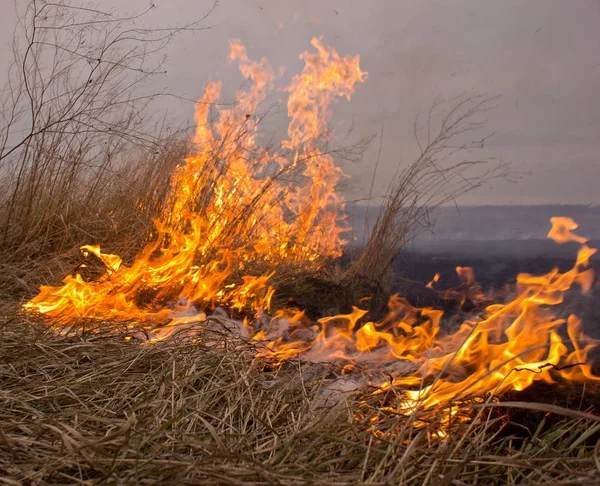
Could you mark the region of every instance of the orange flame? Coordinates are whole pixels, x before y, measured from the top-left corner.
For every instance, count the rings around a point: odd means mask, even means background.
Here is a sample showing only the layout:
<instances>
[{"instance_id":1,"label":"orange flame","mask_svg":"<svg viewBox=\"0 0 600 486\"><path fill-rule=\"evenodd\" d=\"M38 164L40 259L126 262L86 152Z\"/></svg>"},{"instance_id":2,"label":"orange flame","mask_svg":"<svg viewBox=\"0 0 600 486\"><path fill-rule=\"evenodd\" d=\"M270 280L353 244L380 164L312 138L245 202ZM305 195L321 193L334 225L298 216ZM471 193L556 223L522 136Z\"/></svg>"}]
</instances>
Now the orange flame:
<instances>
[{"instance_id":1,"label":"orange flame","mask_svg":"<svg viewBox=\"0 0 600 486\"><path fill-rule=\"evenodd\" d=\"M439 273L436 273L431 281L427 283L426 287L429 288L433 289L435 284L438 282L439 282L440 278L441 277Z\"/></svg>"},{"instance_id":2,"label":"orange flame","mask_svg":"<svg viewBox=\"0 0 600 486\"><path fill-rule=\"evenodd\" d=\"M556 307L563 302L564 293L577 283L585 293L589 290L593 281L593 270L586 268L589 257L597 251L586 246L584 238L569 233L569 239L583 243L573 268L563 274L556 269L542 276L520 274L517 279L516 297L505 303L488 304L483 314L464 321L457 331L450 335L442 331L443 312L430 308L414 308L398 295L392 297L389 303L389 314L382 321L360 323L366 312L356 308L350 315L341 315L320 320L310 340L293 341L297 316L288 317L286 332L291 337L286 341L280 337L270 341L260 356L281 359L299 356L312 361L336 361L368 364L371 372L381 368L391 379L377 384L380 393L392 387L399 388L403 399L398 405L396 412L410 413L418 407L428 408L458 400L490 393L498 395L510 390L523 390L536 381L554 382L554 377L575 381L600 380L592 374L588 356L594 346L581 330L581 320L574 315L563 318L556 317ZM553 219L553 234L565 235L563 228L574 229L572 221ZM457 271L464 284L474 285L473 269L459 267ZM561 328L567 332L568 340L561 338ZM255 338L264 341L264 334Z\"/></svg>"},{"instance_id":3,"label":"orange flame","mask_svg":"<svg viewBox=\"0 0 600 486\"><path fill-rule=\"evenodd\" d=\"M257 62L249 59L243 46L236 40L231 42L230 60L238 62L241 74L252 83L249 90L237 92L237 103L231 108L217 107L221 84L209 82L196 110L197 127L193 142L199 149L175 170L171 179L171 194L160 218L155 221L157 238L143 249L130 266L123 264L119 256L102 253L98 246L81 248L97 257L106 265L106 272L97 280L87 282L80 275L66 276L61 287L41 287L39 294L24 306L63 323L72 323L81 318L132 320L159 323L176 316L175 309L167 303L180 301L177 311L189 309L193 302L201 307L223 305L236 309L268 309L273 290L267 285L273 271L253 274L260 262L272 265L282 263L319 265L325 258L340 255L342 242L338 213L344 202L334 189L342 173L335 165L332 156L318 148L329 136L326 130L330 104L341 96L349 99L356 85L365 80L366 74L359 68L359 56L342 57L332 48L324 45L320 38L311 40L317 52L301 54L306 66L288 87L289 140L282 142L280 153L273 153L259 145L257 129L262 115L258 109L269 91L273 89L275 76L266 59Z\"/></svg>"},{"instance_id":4,"label":"orange flame","mask_svg":"<svg viewBox=\"0 0 600 486\"><path fill-rule=\"evenodd\" d=\"M553 239L556 243L560 244L568 242L576 242L584 244L588 241L584 238L573 234L572 231L578 228L578 224L574 222L571 218L565 217L553 217L551 219L552 227L548 234L548 238Z\"/></svg>"}]
</instances>

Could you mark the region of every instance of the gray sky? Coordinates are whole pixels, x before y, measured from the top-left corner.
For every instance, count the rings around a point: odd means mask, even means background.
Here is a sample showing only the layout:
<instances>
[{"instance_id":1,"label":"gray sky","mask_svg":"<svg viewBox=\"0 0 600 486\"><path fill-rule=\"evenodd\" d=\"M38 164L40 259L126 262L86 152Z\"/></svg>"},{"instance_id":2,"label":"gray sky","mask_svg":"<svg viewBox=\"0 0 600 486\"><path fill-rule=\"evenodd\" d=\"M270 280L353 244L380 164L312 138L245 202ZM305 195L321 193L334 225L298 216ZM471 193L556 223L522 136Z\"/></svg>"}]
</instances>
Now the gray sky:
<instances>
[{"instance_id":1,"label":"gray sky","mask_svg":"<svg viewBox=\"0 0 600 486\"><path fill-rule=\"evenodd\" d=\"M361 67L370 74L365 84L360 86L350 102L341 102L334 107L338 118L353 122L359 135L376 134L384 126L383 151L375 190L382 192L399 161L409 161L416 150L411 127L417 112L426 110L436 97L451 97L466 91L501 94L497 109L490 114L489 130L496 134L488 145L490 154L511 163L524 176L517 182L497 181L459 201L468 204L600 203L597 187L600 182L600 1L596 0L293 0L223 0L207 21L212 29L178 39L170 48L168 74L160 81L172 90L196 99L201 96L203 84L210 79L225 79L225 96L232 97L242 79L227 61L229 39L239 37L252 58L267 57L273 66L285 65L290 76L302 67L297 54L308 48L311 37L320 34L342 54L361 54ZM156 5L147 22L180 22L201 16L212 3L208 0L153 0ZM0 66L5 70L14 19L13 0L0 0L3 11L0 20ZM374 143L361 166L350 168L356 188L364 190L369 185L378 143ZM100 6L118 5L127 11L141 11L149 6L148 0L102 0ZM191 117L191 106L172 106L173 117Z\"/></svg>"}]
</instances>

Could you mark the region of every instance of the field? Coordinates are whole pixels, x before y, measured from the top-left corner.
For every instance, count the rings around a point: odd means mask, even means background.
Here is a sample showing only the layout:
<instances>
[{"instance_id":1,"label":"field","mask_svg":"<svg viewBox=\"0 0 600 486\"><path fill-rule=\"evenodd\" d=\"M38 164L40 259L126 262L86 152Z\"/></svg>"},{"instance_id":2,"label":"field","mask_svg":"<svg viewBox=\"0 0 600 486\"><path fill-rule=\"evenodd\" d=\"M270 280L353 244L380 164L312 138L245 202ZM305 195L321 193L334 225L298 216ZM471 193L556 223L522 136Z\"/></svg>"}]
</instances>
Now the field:
<instances>
[{"instance_id":1,"label":"field","mask_svg":"<svg viewBox=\"0 0 600 486\"><path fill-rule=\"evenodd\" d=\"M365 163L376 172L381 160L364 155L377 138L334 133L333 105L350 98L368 78L359 55L342 54L317 36L300 56L304 67L291 76L250 55L238 39L231 39L229 59L240 71L240 87L233 96L219 80L208 81L193 109L193 128L152 116L154 101L191 102L173 93L152 91L150 81L165 74L163 52L175 36L203 31L205 16L182 25L140 28L145 14L127 15L68 2L24 1L12 50L14 57L0 103L0 485L82 484L423 484L436 486L478 484L591 484L600 482L599 370L593 365L600 329L594 241L599 239L598 215L593 207L508 207L464 208L462 224L450 216L461 195L512 174L506 165L485 152L485 119L498 98L472 93L434 102L414 124L415 159L381 162L397 168L387 193L376 199L367 186L362 216L351 215L352 204L346 205L344 165ZM286 119L287 133L267 128Z\"/></svg>"},{"instance_id":2,"label":"field","mask_svg":"<svg viewBox=\"0 0 600 486\"><path fill-rule=\"evenodd\" d=\"M0 438L0 470L4 484L331 484L366 482L373 484L593 484L600 474L600 419L592 413L600 396L592 384L588 387L573 384L539 385L500 397L504 405L482 401L466 400L461 406L471 419L448 429L443 439L436 436L444 416L423 413L427 428L416 427L421 411L409 417L382 411L396 400L394 391L374 397L358 376L348 376L336 364L292 360L274 368L268 361L254 359L258 346L233 335L227 328L207 330L199 334L183 334L151 345L123 337L128 334L123 325L104 323L69 334L56 334L44 323L27 316L14 304L6 303L0 328L0 364L2 399ZM409 252L396 261L399 278L418 280L418 273L458 265L461 256ZM545 272L544 263L495 255L470 260L480 275L501 263L510 271L522 264ZM588 312L596 307L588 295ZM590 316L583 318L588 329ZM509 275L494 276L502 281ZM493 277L485 285L496 283Z\"/></svg>"}]
</instances>

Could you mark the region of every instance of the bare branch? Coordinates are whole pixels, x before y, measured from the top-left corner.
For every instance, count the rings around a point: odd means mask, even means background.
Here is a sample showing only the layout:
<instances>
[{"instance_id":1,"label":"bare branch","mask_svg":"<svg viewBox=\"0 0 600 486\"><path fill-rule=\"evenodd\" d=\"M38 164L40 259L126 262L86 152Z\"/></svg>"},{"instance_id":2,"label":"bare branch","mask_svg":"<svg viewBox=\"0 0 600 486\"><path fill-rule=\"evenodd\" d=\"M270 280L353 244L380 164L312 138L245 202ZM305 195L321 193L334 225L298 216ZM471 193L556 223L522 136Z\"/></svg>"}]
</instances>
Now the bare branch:
<instances>
[{"instance_id":1,"label":"bare branch","mask_svg":"<svg viewBox=\"0 0 600 486\"><path fill-rule=\"evenodd\" d=\"M165 49L177 36L207 29L203 24L218 3L211 3L201 18L177 25L139 26L151 9L138 13L122 15L117 9L106 10L90 4L77 5L70 0L50 1L30 0L21 8L13 42L13 61L5 85L0 91L0 244L3 249L21 246L36 232L49 232L52 218L48 210L68 212L84 192L83 188L98 190L100 173L118 173L125 155L140 150L151 154L160 150L166 133L156 131L156 120L150 115L152 103L159 98L171 96L179 100L186 100L165 90L151 90L149 81L164 73Z\"/></svg>"}]
</instances>

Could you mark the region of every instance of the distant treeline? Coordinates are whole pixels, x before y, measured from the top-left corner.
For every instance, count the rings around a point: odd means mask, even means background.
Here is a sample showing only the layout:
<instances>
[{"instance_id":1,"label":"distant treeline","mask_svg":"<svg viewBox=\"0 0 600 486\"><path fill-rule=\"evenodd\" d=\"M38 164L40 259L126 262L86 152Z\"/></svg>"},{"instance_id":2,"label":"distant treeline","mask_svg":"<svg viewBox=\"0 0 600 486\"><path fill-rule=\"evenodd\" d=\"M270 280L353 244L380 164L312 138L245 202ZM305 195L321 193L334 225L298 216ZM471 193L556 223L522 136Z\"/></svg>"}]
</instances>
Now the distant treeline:
<instances>
[{"instance_id":1,"label":"distant treeline","mask_svg":"<svg viewBox=\"0 0 600 486\"><path fill-rule=\"evenodd\" d=\"M432 210L430 217L434 224L433 231L423 231L413 244L428 248L444 242L461 241L537 240L544 240L550 228L550 218L554 216L564 216L573 218L581 227L575 232L592 240L600 239L600 207L591 207L584 205L551 205L507 206L488 206L440 207ZM380 207L372 205L367 210L367 205L351 204L346 207L348 225L352 227L352 231L348 233L347 239L359 245L376 220Z\"/></svg>"}]
</instances>

